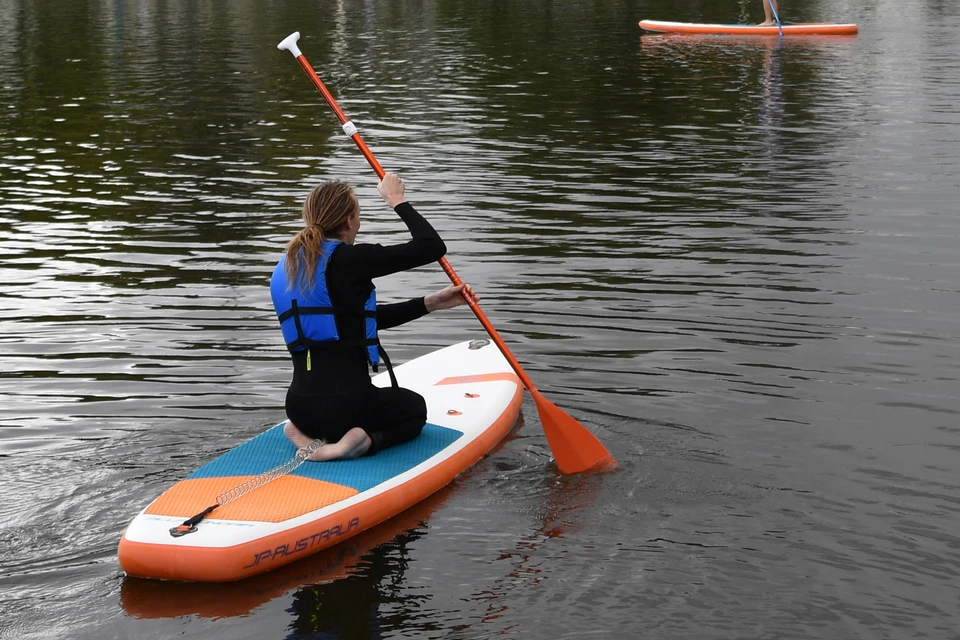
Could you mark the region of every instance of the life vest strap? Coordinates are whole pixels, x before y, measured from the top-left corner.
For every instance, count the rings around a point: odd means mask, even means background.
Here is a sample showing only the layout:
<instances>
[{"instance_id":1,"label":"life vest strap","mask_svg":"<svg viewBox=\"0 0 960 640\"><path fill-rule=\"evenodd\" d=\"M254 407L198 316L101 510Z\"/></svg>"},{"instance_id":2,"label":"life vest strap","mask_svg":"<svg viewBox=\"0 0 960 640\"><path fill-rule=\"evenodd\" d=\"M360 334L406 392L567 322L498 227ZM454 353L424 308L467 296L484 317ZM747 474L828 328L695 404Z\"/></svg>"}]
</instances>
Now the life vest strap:
<instances>
[{"instance_id":1,"label":"life vest strap","mask_svg":"<svg viewBox=\"0 0 960 640\"><path fill-rule=\"evenodd\" d=\"M297 301L293 299L291 308L279 315L278 318L281 323L288 319L297 315L319 315L323 314L332 315L344 315L357 316L367 318L376 318L376 311L358 311L341 307L304 307L297 305Z\"/></svg>"},{"instance_id":2,"label":"life vest strap","mask_svg":"<svg viewBox=\"0 0 960 640\"><path fill-rule=\"evenodd\" d=\"M364 339L342 340L317 341L306 338L298 338L298 339L286 345L290 352L300 350L300 348L319 349L323 350L356 347L362 347L375 346L379 344L377 339Z\"/></svg>"},{"instance_id":3,"label":"life vest strap","mask_svg":"<svg viewBox=\"0 0 960 640\"><path fill-rule=\"evenodd\" d=\"M380 357L386 365L392 388L399 388L398 382L388 355L378 340L375 340Z\"/></svg>"}]
</instances>

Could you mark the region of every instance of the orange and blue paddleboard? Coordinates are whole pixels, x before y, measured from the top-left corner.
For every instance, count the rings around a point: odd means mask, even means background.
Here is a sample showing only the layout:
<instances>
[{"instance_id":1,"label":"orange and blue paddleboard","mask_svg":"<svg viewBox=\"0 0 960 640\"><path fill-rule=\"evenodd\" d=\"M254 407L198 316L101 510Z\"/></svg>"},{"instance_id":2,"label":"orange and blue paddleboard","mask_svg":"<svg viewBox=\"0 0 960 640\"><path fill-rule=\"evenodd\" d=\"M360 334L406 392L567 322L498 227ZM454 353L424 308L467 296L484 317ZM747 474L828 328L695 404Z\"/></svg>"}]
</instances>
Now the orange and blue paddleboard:
<instances>
[{"instance_id":1,"label":"orange and blue paddleboard","mask_svg":"<svg viewBox=\"0 0 960 640\"><path fill-rule=\"evenodd\" d=\"M292 460L298 451L284 435L281 423L218 457L169 488L132 520L121 538L118 554L121 567L129 576L185 581L225 582L243 579L299 560L348 539L409 508L439 490L489 452L512 429L518 418L524 388L499 349L487 339L458 343L393 368L400 384L425 396L429 420L418 438L360 459L302 463L292 471L219 506L186 533L173 534L186 521L217 502L217 497ZM372 379L379 387L391 384L386 372Z\"/></svg>"}]
</instances>

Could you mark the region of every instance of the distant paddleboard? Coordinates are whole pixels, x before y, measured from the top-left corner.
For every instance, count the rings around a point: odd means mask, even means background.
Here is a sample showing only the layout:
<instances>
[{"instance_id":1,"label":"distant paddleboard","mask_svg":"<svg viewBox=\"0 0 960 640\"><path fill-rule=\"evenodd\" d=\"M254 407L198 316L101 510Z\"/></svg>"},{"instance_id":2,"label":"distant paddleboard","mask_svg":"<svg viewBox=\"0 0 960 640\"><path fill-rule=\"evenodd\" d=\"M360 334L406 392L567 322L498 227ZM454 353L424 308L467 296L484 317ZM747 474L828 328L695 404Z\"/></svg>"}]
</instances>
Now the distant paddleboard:
<instances>
[{"instance_id":1,"label":"distant paddleboard","mask_svg":"<svg viewBox=\"0 0 960 640\"><path fill-rule=\"evenodd\" d=\"M776 26L765 26L741 24L712 24L673 22L646 20L641 20L638 25L643 29L650 32L680 34L746 35L766 35L779 36L780 28ZM820 23L808 23L804 24L782 24L783 35L853 35L858 34L858 26L854 24Z\"/></svg>"},{"instance_id":2,"label":"distant paddleboard","mask_svg":"<svg viewBox=\"0 0 960 640\"><path fill-rule=\"evenodd\" d=\"M294 470L212 510L187 533L180 531L183 522L217 502L218 496L263 475L295 457L296 450L278 425L225 453L170 487L133 519L121 538L118 553L121 568L130 576L185 581L234 581L268 571L305 557L350 538L394 516L433 494L483 457L509 432L518 418L524 386L497 347L486 338L449 346L394 368L399 384L425 396L429 419L420 437L361 459L303 463ZM386 371L373 379L378 386L390 385Z\"/></svg>"}]
</instances>

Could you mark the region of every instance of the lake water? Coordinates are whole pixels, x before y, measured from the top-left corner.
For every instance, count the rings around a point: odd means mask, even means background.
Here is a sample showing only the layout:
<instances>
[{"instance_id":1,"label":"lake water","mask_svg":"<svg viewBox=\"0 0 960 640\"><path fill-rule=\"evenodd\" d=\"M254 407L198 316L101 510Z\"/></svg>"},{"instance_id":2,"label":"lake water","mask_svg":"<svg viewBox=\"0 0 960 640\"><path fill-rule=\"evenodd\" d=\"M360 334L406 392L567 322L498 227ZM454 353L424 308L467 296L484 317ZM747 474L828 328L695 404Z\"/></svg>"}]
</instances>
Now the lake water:
<instances>
[{"instance_id":1,"label":"lake water","mask_svg":"<svg viewBox=\"0 0 960 640\"><path fill-rule=\"evenodd\" d=\"M638 19L726 22L763 19L760 1L456 2L65 1L0 0L0 638L490 638L956 638L960 573L960 251L960 39L960 5L932 0L800 1L781 5L784 20L858 22L857 37L731 38L641 35ZM405 230L378 198L374 175L296 64L276 43L297 29L302 50L385 167L404 176L409 197L446 239L450 264L481 294L483 308L542 392L594 432L621 463L615 474L559 476L530 398L524 402L522 423L503 445L439 494L388 524L329 552L238 585L183 585L128 579L119 568L115 548L128 521L160 492L210 459L282 420L289 367L269 298L267 282L310 187L340 177L356 185L365 213L361 241L401 242ZM464 307L429 316L383 336L395 363L485 332ZM426 267L378 282L381 298L397 300L445 287L442 270Z\"/></svg>"}]
</instances>

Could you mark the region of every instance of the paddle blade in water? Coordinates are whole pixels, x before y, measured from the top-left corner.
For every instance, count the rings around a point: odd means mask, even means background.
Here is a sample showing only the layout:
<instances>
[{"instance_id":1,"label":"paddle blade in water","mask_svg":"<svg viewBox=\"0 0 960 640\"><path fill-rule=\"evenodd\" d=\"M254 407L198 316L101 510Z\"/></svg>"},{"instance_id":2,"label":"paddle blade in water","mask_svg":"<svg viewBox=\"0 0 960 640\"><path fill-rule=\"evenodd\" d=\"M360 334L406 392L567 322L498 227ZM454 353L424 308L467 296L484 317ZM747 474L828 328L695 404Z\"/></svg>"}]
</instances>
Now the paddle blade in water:
<instances>
[{"instance_id":1,"label":"paddle blade in water","mask_svg":"<svg viewBox=\"0 0 960 640\"><path fill-rule=\"evenodd\" d=\"M548 400L538 392L531 392L538 410L539 416L550 447L561 473L569 475L577 473L607 471L615 469L617 464L614 458L593 434L571 416Z\"/></svg>"}]
</instances>

